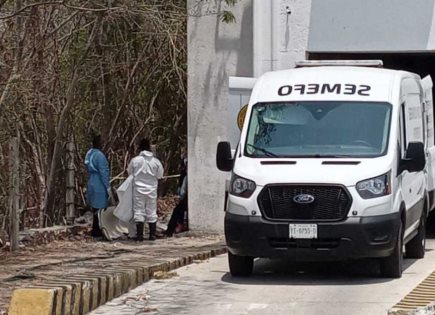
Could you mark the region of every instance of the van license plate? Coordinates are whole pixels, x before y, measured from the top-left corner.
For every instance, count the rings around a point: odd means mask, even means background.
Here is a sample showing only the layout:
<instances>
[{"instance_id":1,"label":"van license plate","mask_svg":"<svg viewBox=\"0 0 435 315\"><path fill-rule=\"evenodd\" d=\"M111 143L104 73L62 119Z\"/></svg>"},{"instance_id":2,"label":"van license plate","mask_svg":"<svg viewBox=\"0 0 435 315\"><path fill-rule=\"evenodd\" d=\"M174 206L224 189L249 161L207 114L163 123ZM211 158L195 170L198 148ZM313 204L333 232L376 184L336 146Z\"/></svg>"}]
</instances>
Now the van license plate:
<instances>
[{"instance_id":1,"label":"van license plate","mask_svg":"<svg viewBox=\"0 0 435 315\"><path fill-rule=\"evenodd\" d=\"M317 237L317 224L290 224L289 227L289 238L298 239L316 239Z\"/></svg>"}]
</instances>

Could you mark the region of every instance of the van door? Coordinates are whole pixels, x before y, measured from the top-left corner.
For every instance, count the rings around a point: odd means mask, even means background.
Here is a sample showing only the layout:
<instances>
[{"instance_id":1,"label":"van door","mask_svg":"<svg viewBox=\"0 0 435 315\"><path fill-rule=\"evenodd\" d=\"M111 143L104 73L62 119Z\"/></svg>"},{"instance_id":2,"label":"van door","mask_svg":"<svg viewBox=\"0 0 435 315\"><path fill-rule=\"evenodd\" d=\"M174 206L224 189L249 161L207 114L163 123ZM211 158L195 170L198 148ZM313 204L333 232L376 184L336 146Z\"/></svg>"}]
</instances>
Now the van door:
<instances>
[{"instance_id":1,"label":"van door","mask_svg":"<svg viewBox=\"0 0 435 315\"><path fill-rule=\"evenodd\" d=\"M412 78L407 78L402 81L402 92L403 100L401 107L402 159L406 158L406 149L410 142L421 142L425 143L425 134L423 120L423 96L418 82ZM407 213L405 233L405 237L415 230L419 223L424 202L425 184L425 172L411 172L404 170L401 174L401 179L402 191Z\"/></svg>"},{"instance_id":2,"label":"van door","mask_svg":"<svg viewBox=\"0 0 435 315\"><path fill-rule=\"evenodd\" d=\"M253 88L255 84L256 80L255 78L239 77L229 77L229 94L228 123L227 127L228 133L228 138L231 144L232 149L235 149L239 141L240 135L240 130L237 123L238 119L238 115L240 111L243 107L249 103L250 96Z\"/></svg>"},{"instance_id":3,"label":"van door","mask_svg":"<svg viewBox=\"0 0 435 315\"><path fill-rule=\"evenodd\" d=\"M435 156L434 133L433 104L433 99L432 92L433 84L432 80L430 76L426 76L422 81L422 86L424 94L424 106L426 138L427 158L427 188L429 197L430 209L431 211L434 207L435 178Z\"/></svg>"},{"instance_id":4,"label":"van door","mask_svg":"<svg viewBox=\"0 0 435 315\"><path fill-rule=\"evenodd\" d=\"M241 130L239 129L238 122L239 114L243 107L248 105L249 101L252 91L257 79L248 77L229 77L229 105L228 109L227 132L228 132L227 137L231 144L232 151L233 157L235 153L240 140L240 136ZM225 208L227 203L229 187L230 185L231 173L228 174L225 184Z\"/></svg>"}]
</instances>

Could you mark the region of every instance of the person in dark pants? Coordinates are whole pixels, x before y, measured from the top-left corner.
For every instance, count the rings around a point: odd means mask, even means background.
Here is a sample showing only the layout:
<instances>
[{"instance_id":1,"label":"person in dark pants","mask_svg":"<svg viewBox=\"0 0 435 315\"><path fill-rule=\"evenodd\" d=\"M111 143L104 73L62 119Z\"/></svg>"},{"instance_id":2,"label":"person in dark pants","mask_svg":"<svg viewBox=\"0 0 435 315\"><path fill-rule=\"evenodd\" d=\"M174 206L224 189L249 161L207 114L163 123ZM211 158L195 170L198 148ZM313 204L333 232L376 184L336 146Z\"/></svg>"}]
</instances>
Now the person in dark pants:
<instances>
[{"instance_id":1,"label":"person in dark pants","mask_svg":"<svg viewBox=\"0 0 435 315\"><path fill-rule=\"evenodd\" d=\"M99 211L108 207L109 201L109 193L108 195L110 173L108 160L102 150L102 141L101 136L95 136L92 142L92 148L87 153L85 157L85 163L88 173L87 191L86 192L87 201L93 211L93 224L91 234L94 237L101 237L102 233L100 228L99 217Z\"/></svg>"},{"instance_id":2,"label":"person in dark pants","mask_svg":"<svg viewBox=\"0 0 435 315\"><path fill-rule=\"evenodd\" d=\"M187 161L185 158L184 163L184 168L181 173L181 186L179 186L179 191L180 199L178 205L174 209L172 214L166 231L165 230L165 235L171 237L176 230L177 224L182 225L184 224L184 219L185 213L188 209L188 193L187 184L188 186L187 177Z\"/></svg>"}]
</instances>

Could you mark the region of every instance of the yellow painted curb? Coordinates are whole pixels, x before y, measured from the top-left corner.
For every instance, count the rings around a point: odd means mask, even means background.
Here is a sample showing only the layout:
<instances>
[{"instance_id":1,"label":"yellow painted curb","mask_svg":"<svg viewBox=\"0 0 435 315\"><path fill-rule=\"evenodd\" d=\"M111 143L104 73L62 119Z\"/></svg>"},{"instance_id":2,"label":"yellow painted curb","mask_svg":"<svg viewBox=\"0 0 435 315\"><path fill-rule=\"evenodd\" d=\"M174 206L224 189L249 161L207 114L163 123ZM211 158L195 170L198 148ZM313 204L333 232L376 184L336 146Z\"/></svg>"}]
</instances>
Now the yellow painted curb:
<instances>
[{"instance_id":1,"label":"yellow painted curb","mask_svg":"<svg viewBox=\"0 0 435 315\"><path fill-rule=\"evenodd\" d=\"M129 268L132 268L137 270L137 280L139 284L141 284L148 281L149 279L149 275L148 267L141 264L137 262L133 261L129 262L125 265Z\"/></svg>"},{"instance_id":2,"label":"yellow painted curb","mask_svg":"<svg viewBox=\"0 0 435 315\"><path fill-rule=\"evenodd\" d=\"M388 315L407 315L414 314L418 309L425 308L433 308L433 304L435 301L435 271L430 275L393 307L389 310Z\"/></svg>"},{"instance_id":3,"label":"yellow painted curb","mask_svg":"<svg viewBox=\"0 0 435 315\"><path fill-rule=\"evenodd\" d=\"M163 268L164 270L162 263L158 263L160 262L156 263L155 263L149 266L148 269L149 278L152 279L155 273L160 271L164 271Z\"/></svg>"},{"instance_id":4,"label":"yellow painted curb","mask_svg":"<svg viewBox=\"0 0 435 315\"><path fill-rule=\"evenodd\" d=\"M102 271L100 272L94 272L91 274L84 274L87 276L96 276L100 279L101 283L100 288L100 294L99 305L103 305L104 304L108 301L112 300L114 296L114 285L115 275Z\"/></svg>"},{"instance_id":5,"label":"yellow painted curb","mask_svg":"<svg viewBox=\"0 0 435 315\"><path fill-rule=\"evenodd\" d=\"M121 275L122 279L121 285L122 286L117 288L120 293L119 295L121 295L138 286L138 280L137 282L138 274L136 269L123 267L116 268L112 266L112 267L105 270L107 272L116 273L120 275Z\"/></svg>"},{"instance_id":6,"label":"yellow painted curb","mask_svg":"<svg viewBox=\"0 0 435 315\"><path fill-rule=\"evenodd\" d=\"M97 308L100 304L99 305L100 291L100 279L97 277L82 275L77 275L70 277L70 279L77 280L78 280L85 284L84 288L82 285L83 292L86 292L87 288L89 290L89 294L90 298L88 304L84 299L85 305L86 303L86 308L83 309L83 314L86 314L85 310L88 309L91 311ZM86 297L87 299L87 294Z\"/></svg>"},{"instance_id":7,"label":"yellow painted curb","mask_svg":"<svg viewBox=\"0 0 435 315\"><path fill-rule=\"evenodd\" d=\"M123 293L123 288L124 276L123 274L118 272L114 272L113 275L114 282L114 286L113 297L115 298L121 296Z\"/></svg>"},{"instance_id":8,"label":"yellow painted curb","mask_svg":"<svg viewBox=\"0 0 435 315\"><path fill-rule=\"evenodd\" d=\"M70 314L73 315L81 315L80 312L80 307L82 295L82 283L78 281L69 280L69 279L58 280L58 279L54 280L48 279L49 283L55 285L66 285L71 286L72 290L72 294L71 295L72 297L69 309L70 309Z\"/></svg>"},{"instance_id":9,"label":"yellow painted curb","mask_svg":"<svg viewBox=\"0 0 435 315\"><path fill-rule=\"evenodd\" d=\"M90 312L91 311L93 295L93 284L92 282L81 279L76 279L72 277L73 278L69 278L70 281L76 281L80 283L81 285L81 294L79 308L79 313L80 315L84 315Z\"/></svg>"},{"instance_id":10,"label":"yellow painted curb","mask_svg":"<svg viewBox=\"0 0 435 315\"><path fill-rule=\"evenodd\" d=\"M61 279L45 279L44 283L25 288L17 289L13 292L8 314L13 315L85 315L105 303L131 290L153 278L156 272L167 272L189 264L196 260L204 260L226 252L226 247L195 254L188 253L185 257L172 259L165 261L156 260L150 265L143 264L139 261L131 260L120 261L118 265L112 265L96 272L75 275Z\"/></svg>"},{"instance_id":11,"label":"yellow painted curb","mask_svg":"<svg viewBox=\"0 0 435 315\"><path fill-rule=\"evenodd\" d=\"M56 314L57 298L58 290L53 288L25 288L21 289L16 289L13 293L8 313L10 315L51 315Z\"/></svg>"},{"instance_id":12,"label":"yellow painted curb","mask_svg":"<svg viewBox=\"0 0 435 315\"><path fill-rule=\"evenodd\" d=\"M57 302L58 307L56 309L60 311L55 312L62 315L72 315L72 307L74 298L73 295L73 291L75 294L75 289L73 285L62 283L63 284L57 283L53 283L49 281L48 282L44 282L44 284L40 287L46 287L58 289L59 291Z\"/></svg>"}]
</instances>

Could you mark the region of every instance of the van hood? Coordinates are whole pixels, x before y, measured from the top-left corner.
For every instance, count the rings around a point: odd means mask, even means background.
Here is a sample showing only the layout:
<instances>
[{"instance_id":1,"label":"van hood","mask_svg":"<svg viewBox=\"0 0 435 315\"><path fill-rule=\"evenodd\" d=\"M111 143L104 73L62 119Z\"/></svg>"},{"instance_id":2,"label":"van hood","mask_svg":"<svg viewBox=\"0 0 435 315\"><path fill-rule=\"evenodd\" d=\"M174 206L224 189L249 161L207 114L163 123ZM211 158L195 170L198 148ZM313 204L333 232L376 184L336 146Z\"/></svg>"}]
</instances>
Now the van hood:
<instances>
[{"instance_id":1,"label":"van hood","mask_svg":"<svg viewBox=\"0 0 435 315\"><path fill-rule=\"evenodd\" d=\"M254 181L257 186L264 186L270 184L300 183L305 184L337 184L349 187L354 186L360 181L378 176L386 173L391 170L392 160L386 156L375 158L342 158L338 159L322 158L310 158L274 159L250 158L245 156L236 158L234 169L234 173L240 176Z\"/></svg>"}]
</instances>

